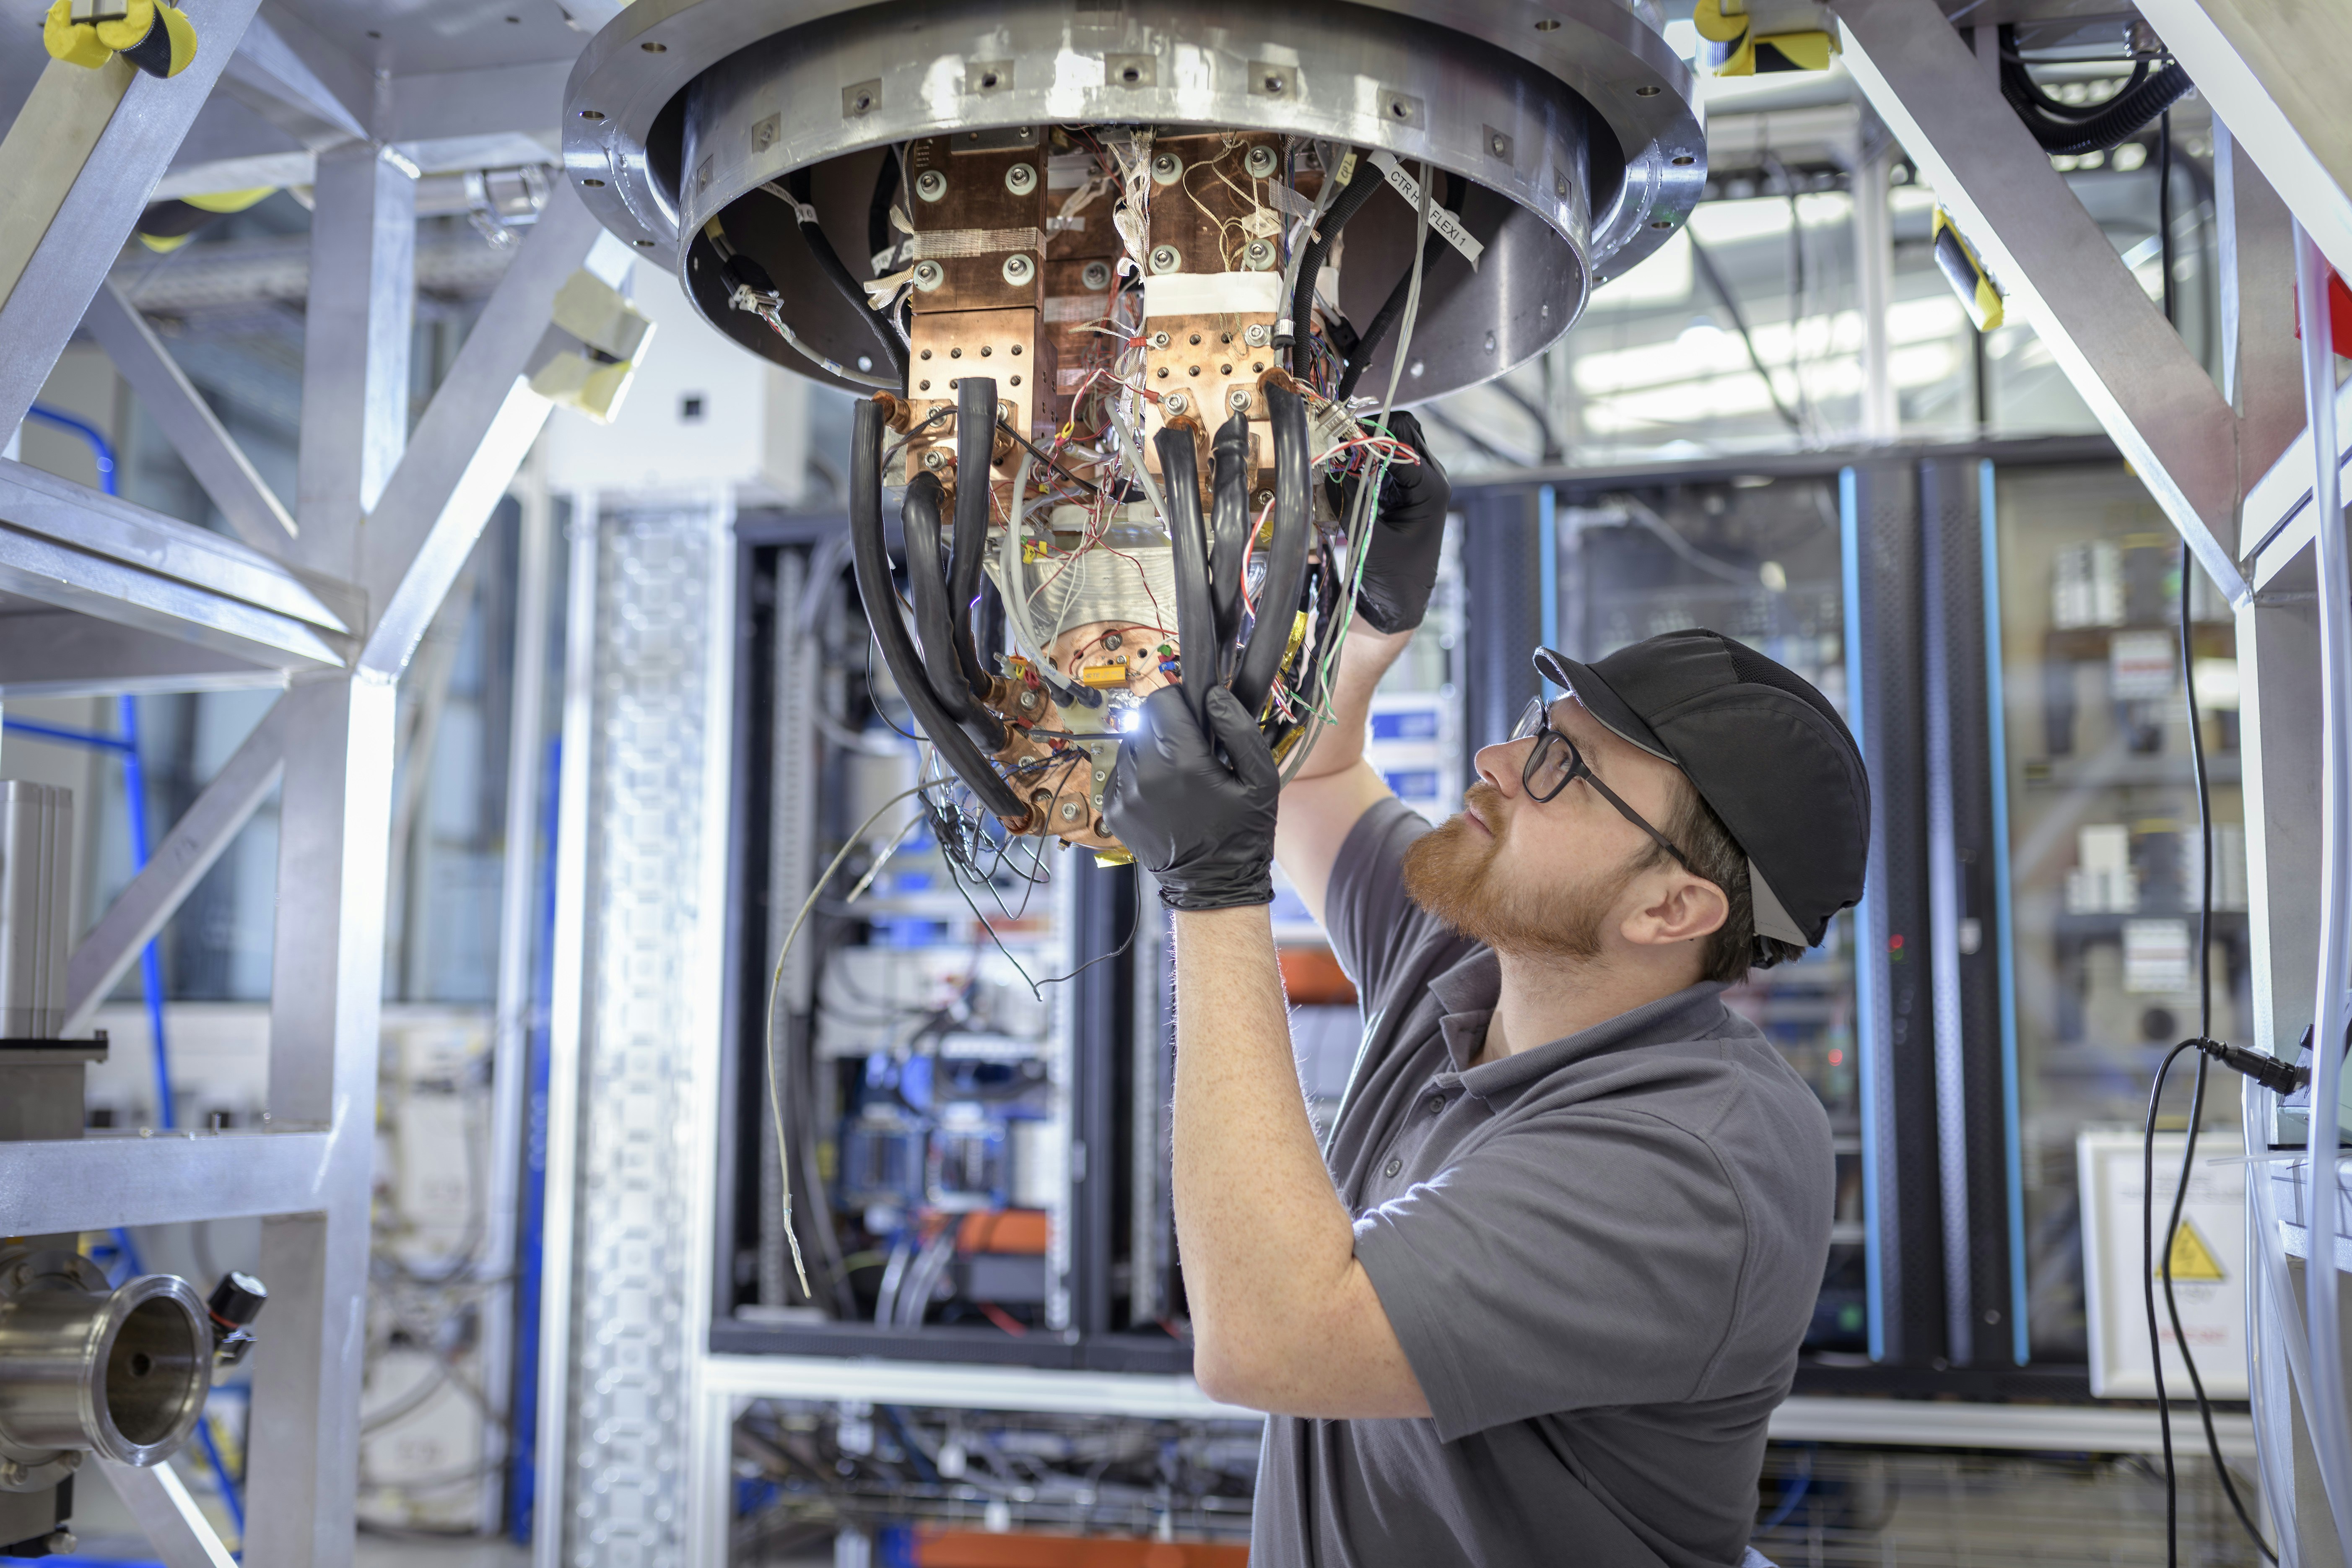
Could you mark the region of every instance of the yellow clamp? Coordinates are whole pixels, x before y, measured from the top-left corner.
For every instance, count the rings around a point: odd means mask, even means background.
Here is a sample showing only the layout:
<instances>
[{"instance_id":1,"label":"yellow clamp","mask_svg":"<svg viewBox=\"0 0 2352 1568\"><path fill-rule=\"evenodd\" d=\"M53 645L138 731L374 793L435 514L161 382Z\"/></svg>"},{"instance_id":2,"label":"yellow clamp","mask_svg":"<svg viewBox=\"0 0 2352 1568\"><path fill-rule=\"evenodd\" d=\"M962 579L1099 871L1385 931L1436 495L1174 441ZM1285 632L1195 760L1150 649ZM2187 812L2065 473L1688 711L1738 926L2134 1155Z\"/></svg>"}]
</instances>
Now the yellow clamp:
<instances>
[{"instance_id":1,"label":"yellow clamp","mask_svg":"<svg viewBox=\"0 0 2352 1568\"><path fill-rule=\"evenodd\" d=\"M1693 21L1701 41L1697 62L1712 76L1726 77L1827 69L1840 50L1834 36L1823 30L1801 31L1756 37L1745 0L1695 0Z\"/></svg>"},{"instance_id":2,"label":"yellow clamp","mask_svg":"<svg viewBox=\"0 0 2352 1568\"><path fill-rule=\"evenodd\" d=\"M1979 331L1990 331L2003 324L2005 300L1974 251L1960 235L1947 211L1940 206L1935 209L1932 226L1931 249L1935 262L1955 291Z\"/></svg>"},{"instance_id":3,"label":"yellow clamp","mask_svg":"<svg viewBox=\"0 0 2352 1568\"><path fill-rule=\"evenodd\" d=\"M116 53L152 76L169 79L184 70L195 58L198 40L192 24L182 11L159 0L54 0L44 18L43 36L46 50L55 59L88 68L99 68Z\"/></svg>"}]
</instances>

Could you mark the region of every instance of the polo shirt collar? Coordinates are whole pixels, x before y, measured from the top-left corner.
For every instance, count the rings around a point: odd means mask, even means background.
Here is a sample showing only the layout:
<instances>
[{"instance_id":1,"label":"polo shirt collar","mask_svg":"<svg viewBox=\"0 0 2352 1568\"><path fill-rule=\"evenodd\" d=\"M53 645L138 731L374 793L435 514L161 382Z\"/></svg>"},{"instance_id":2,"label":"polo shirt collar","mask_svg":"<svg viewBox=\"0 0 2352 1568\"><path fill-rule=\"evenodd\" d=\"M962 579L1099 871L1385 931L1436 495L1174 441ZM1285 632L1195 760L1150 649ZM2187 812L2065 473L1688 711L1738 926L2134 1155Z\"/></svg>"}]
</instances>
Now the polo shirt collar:
<instances>
[{"instance_id":1,"label":"polo shirt collar","mask_svg":"<svg viewBox=\"0 0 2352 1568\"><path fill-rule=\"evenodd\" d=\"M1522 1089L1569 1064L1609 1051L1698 1038L1720 1026L1724 1014L1721 982L1702 982L1573 1034L1494 1062L1470 1067L1483 1048L1486 1029L1500 994L1500 964L1492 950L1482 945L1430 981L1430 991L1444 1010L1439 1026L1450 1058L1449 1068L1466 1089L1485 1098Z\"/></svg>"}]
</instances>

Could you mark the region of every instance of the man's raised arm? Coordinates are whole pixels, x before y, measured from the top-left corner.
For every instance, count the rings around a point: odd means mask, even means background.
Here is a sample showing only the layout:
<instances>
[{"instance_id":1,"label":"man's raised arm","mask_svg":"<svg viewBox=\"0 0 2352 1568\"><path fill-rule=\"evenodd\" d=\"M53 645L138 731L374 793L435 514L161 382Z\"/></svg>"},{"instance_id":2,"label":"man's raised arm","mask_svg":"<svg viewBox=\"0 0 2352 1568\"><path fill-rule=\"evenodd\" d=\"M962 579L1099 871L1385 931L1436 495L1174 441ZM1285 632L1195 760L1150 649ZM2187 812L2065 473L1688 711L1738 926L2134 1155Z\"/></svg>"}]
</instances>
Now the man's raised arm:
<instances>
[{"instance_id":1,"label":"man's raised arm","mask_svg":"<svg viewBox=\"0 0 2352 1568\"><path fill-rule=\"evenodd\" d=\"M1367 809L1391 792L1363 757L1368 715L1375 689L1423 618L1435 580L1451 489L1443 470L1430 457L1419 425L1411 414L1399 413L1391 426L1421 455L1419 466L1397 465L1388 472L1361 577L1358 613L1350 625L1330 700L1337 722L1326 729L1302 769L1282 793L1275 857L1319 924L1323 919L1330 875L1349 833Z\"/></svg>"}]
</instances>

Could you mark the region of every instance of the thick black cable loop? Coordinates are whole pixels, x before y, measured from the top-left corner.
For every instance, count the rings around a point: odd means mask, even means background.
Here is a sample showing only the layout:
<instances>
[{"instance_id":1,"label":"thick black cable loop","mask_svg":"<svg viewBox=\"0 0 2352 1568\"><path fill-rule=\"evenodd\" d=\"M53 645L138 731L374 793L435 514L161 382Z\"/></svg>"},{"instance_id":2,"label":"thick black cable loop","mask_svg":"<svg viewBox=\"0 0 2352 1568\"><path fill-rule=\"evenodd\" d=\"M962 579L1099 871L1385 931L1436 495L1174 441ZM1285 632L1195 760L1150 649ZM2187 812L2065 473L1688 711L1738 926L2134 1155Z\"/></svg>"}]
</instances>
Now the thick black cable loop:
<instances>
[{"instance_id":1,"label":"thick black cable loop","mask_svg":"<svg viewBox=\"0 0 2352 1568\"><path fill-rule=\"evenodd\" d=\"M929 683L903 619L890 570L881 517L881 445L884 424L881 409L869 398L855 405L849 520L857 587L877 642L921 731L985 809L1008 821L1025 821L1030 813L970 737L957 726Z\"/></svg>"},{"instance_id":2,"label":"thick black cable loop","mask_svg":"<svg viewBox=\"0 0 2352 1568\"><path fill-rule=\"evenodd\" d=\"M1218 661L1217 623L1211 584L1194 438L1191 429L1163 427L1156 436L1171 542L1182 688L1186 705L1206 729L1206 697L1214 685Z\"/></svg>"},{"instance_id":3,"label":"thick black cable loop","mask_svg":"<svg viewBox=\"0 0 2352 1568\"><path fill-rule=\"evenodd\" d=\"M1267 387L1276 458L1276 489L1267 569L1256 599L1256 618L1232 682L1234 694L1252 716L1260 715L1286 656L1306 565L1312 527L1310 502L1311 454L1305 399L1286 387Z\"/></svg>"}]
</instances>

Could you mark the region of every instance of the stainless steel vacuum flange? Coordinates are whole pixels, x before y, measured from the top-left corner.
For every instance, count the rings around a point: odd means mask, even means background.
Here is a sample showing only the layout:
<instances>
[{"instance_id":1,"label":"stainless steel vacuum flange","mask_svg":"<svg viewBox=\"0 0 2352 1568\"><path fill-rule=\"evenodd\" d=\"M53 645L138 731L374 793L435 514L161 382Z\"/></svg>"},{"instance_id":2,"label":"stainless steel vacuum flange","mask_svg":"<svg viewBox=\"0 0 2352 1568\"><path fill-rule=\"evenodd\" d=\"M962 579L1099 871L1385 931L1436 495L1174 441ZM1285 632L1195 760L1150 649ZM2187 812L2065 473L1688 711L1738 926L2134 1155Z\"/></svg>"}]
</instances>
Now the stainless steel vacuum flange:
<instances>
[{"instance_id":1,"label":"stainless steel vacuum flange","mask_svg":"<svg viewBox=\"0 0 2352 1568\"><path fill-rule=\"evenodd\" d=\"M1092 9L1064 0L959 0L917 8L729 0L638 0L590 42L566 89L565 173L604 225L675 269L707 318L751 350L809 373L762 323L729 309L705 247L679 241L764 183L809 169L812 202L837 253L861 262L868 253L868 199L884 148L916 138L1070 124L1270 131L1389 151L1409 166L1424 160L1467 181L1463 217L1488 247L1477 265L1433 280L1400 398L1418 401L1487 379L1537 353L1574 322L1592 288L1645 258L1685 220L1705 179L1705 144L1688 71L1649 20L1612 0L1470 0L1432 22L1389 0L1364 5L1213 0ZM1411 256L1411 208L1391 192L1350 226L1340 303L1351 319L1370 314ZM845 363L871 353L874 330L810 267L778 278L801 337ZM1389 365L1375 360L1370 384L1384 385Z\"/></svg>"}]
</instances>

